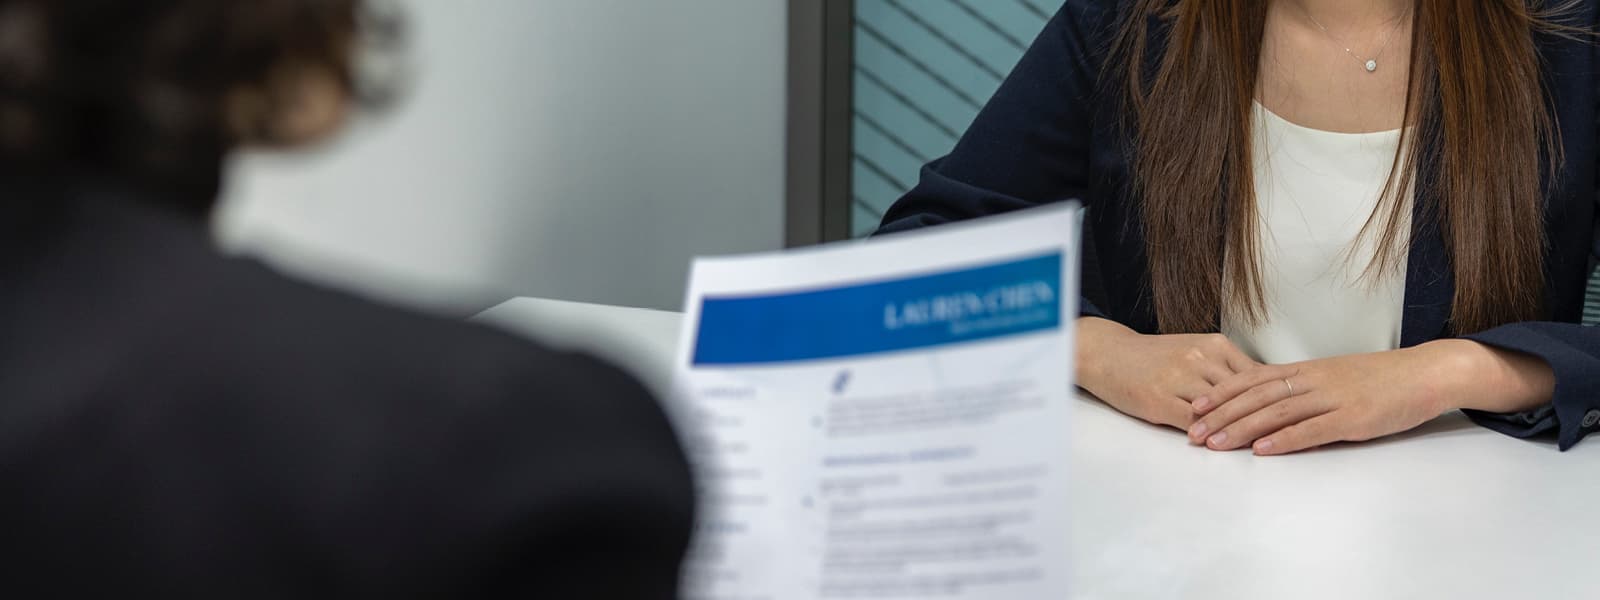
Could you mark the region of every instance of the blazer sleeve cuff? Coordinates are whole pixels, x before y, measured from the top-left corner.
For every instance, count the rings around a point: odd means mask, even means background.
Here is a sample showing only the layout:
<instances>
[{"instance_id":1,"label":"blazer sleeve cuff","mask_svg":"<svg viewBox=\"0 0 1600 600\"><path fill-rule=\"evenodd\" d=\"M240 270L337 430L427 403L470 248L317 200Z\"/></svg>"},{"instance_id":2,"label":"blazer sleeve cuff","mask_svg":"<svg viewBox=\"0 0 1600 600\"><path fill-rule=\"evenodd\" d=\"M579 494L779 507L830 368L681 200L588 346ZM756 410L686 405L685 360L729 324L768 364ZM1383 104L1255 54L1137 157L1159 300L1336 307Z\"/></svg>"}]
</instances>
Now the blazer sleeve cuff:
<instances>
[{"instance_id":1,"label":"blazer sleeve cuff","mask_svg":"<svg viewBox=\"0 0 1600 600\"><path fill-rule=\"evenodd\" d=\"M1540 323L1519 323L1499 327L1463 337L1495 348L1519 352L1540 358L1553 370L1555 385L1551 403L1535 410L1511 414L1500 414L1470 410L1464 411L1473 421L1484 427L1519 438L1527 438L1555 431L1559 448L1563 451L1570 449L1583 438L1597 429L1595 420L1600 417L1600 358L1586 353L1563 340L1576 332L1565 329L1582 327L1574 324ZM1600 330L1595 330L1584 334L1600 334Z\"/></svg>"},{"instance_id":2,"label":"blazer sleeve cuff","mask_svg":"<svg viewBox=\"0 0 1600 600\"><path fill-rule=\"evenodd\" d=\"M1079 296L1079 306L1078 315L1080 318L1085 317L1094 317L1106 319L1111 319L1106 314L1091 302L1088 298Z\"/></svg>"}]
</instances>

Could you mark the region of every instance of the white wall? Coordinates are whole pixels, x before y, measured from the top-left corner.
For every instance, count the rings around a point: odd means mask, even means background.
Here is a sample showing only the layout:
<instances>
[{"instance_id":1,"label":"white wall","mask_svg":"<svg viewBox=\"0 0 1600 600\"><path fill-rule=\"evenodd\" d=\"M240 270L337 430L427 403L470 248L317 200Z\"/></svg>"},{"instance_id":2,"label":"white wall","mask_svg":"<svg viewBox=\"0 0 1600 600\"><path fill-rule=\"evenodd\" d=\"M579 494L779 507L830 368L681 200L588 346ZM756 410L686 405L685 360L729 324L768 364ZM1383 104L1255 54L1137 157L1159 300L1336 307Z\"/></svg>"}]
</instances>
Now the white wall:
<instances>
[{"instance_id":1,"label":"white wall","mask_svg":"<svg viewBox=\"0 0 1600 600\"><path fill-rule=\"evenodd\" d=\"M470 310L512 294L659 308L678 308L691 255L776 249L782 245L786 8L782 0L412 0L403 3L411 26L409 49L416 80L401 105L357 125L343 138L316 152L298 156L249 156L237 161L216 230L224 243L304 275L385 297L448 311Z\"/></svg>"}]
</instances>

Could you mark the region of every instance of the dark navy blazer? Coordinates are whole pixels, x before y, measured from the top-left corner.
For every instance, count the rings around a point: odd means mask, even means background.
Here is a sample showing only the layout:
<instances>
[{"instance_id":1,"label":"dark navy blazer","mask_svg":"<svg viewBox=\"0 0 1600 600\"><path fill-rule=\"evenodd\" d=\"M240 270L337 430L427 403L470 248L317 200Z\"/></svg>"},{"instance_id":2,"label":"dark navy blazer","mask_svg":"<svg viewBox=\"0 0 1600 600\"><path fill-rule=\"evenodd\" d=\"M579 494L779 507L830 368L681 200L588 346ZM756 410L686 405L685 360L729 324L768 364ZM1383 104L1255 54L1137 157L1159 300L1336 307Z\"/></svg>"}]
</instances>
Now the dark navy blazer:
<instances>
[{"instance_id":1,"label":"dark navy blazer","mask_svg":"<svg viewBox=\"0 0 1600 600\"><path fill-rule=\"evenodd\" d=\"M887 212L880 232L895 232L1010 211L1067 199L1082 199L1088 208L1086 253L1098 263L1085 266L1085 272L1107 274L1098 286L1104 297L1084 304L1084 314L1110 318L1145 334L1157 331L1139 215L1125 199L1129 175L1125 149L1129 142L1119 128L1118 104L1098 84L1109 38L1120 19L1112 0L1068 0L950 154L924 167L920 183ZM1587 42L1541 37L1539 45L1566 159L1558 177L1547 182L1546 321L1510 324L1463 337L1496 347L1520 351L1543 358L1554 369L1556 384L1552 405L1514 416L1468 412L1477 423L1520 438L1555 433L1563 450L1600 426L1600 330L1579 325L1594 250L1597 179L1597 46ZM1426 212L1429 202L1419 201L1408 265L1401 342L1405 348L1449 335L1447 323L1455 287L1441 235ZM1590 27L1597 25L1597 0L1587 0L1565 17ZM1417 189L1420 201L1433 191Z\"/></svg>"}]
</instances>

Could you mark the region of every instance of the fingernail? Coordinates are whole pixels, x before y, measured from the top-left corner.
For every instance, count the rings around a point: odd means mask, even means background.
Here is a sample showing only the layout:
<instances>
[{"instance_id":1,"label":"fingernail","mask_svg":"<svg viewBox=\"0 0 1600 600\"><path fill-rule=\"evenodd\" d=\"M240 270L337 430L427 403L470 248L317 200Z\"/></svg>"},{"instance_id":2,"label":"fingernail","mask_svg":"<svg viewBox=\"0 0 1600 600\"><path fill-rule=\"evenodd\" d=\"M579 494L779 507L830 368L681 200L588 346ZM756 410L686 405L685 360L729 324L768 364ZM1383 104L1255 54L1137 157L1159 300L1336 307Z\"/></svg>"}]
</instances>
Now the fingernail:
<instances>
[{"instance_id":1,"label":"fingernail","mask_svg":"<svg viewBox=\"0 0 1600 600\"><path fill-rule=\"evenodd\" d=\"M1197 440L1203 439L1209 427L1203 422L1196 422L1191 428L1189 432L1190 437Z\"/></svg>"},{"instance_id":2,"label":"fingernail","mask_svg":"<svg viewBox=\"0 0 1600 600\"><path fill-rule=\"evenodd\" d=\"M1197 411L1203 411L1210 407L1211 400L1207 397L1202 397L1193 402L1193 409Z\"/></svg>"},{"instance_id":3,"label":"fingernail","mask_svg":"<svg viewBox=\"0 0 1600 600\"><path fill-rule=\"evenodd\" d=\"M1209 438L1208 442L1211 446L1220 448L1226 441L1228 436L1226 432L1219 432Z\"/></svg>"},{"instance_id":4,"label":"fingernail","mask_svg":"<svg viewBox=\"0 0 1600 600\"><path fill-rule=\"evenodd\" d=\"M1255 445L1255 452L1259 454L1265 454L1271 451L1274 445L1272 440L1268 439L1259 440Z\"/></svg>"}]
</instances>

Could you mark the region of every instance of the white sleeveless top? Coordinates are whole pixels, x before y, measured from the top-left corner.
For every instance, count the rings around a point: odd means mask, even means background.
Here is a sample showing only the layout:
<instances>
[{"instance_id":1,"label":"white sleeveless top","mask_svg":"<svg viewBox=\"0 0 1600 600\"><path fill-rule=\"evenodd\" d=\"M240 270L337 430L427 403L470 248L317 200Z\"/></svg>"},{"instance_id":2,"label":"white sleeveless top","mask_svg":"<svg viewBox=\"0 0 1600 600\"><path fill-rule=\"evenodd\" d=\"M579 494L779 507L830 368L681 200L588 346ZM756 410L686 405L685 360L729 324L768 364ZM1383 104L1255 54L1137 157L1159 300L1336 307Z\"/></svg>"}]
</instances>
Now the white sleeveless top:
<instances>
[{"instance_id":1,"label":"white sleeveless top","mask_svg":"<svg viewBox=\"0 0 1600 600\"><path fill-rule=\"evenodd\" d=\"M1405 268L1387 277L1360 277L1374 255L1375 235L1358 235L1373 212L1389 176L1399 142L1400 130L1363 134L1345 134L1312 129L1293 124L1256 104L1254 114L1254 176L1260 222L1258 227L1264 291L1267 303L1264 322L1252 330L1223 312L1222 332L1244 351L1263 363L1280 364L1348 354L1392 350L1399 346L1404 297ZM1403 231L1409 231L1410 192L1403 199L1407 207Z\"/></svg>"}]
</instances>

